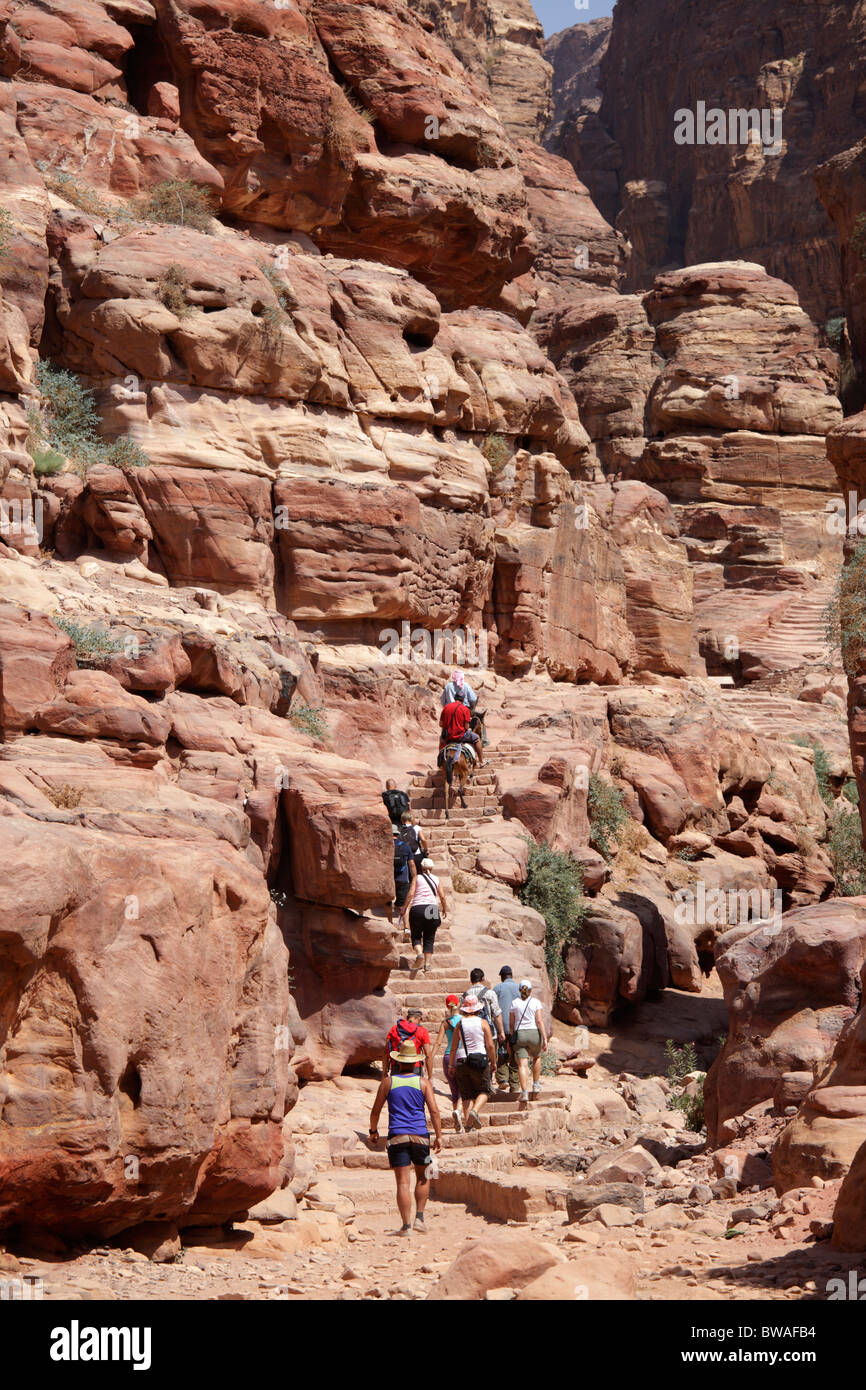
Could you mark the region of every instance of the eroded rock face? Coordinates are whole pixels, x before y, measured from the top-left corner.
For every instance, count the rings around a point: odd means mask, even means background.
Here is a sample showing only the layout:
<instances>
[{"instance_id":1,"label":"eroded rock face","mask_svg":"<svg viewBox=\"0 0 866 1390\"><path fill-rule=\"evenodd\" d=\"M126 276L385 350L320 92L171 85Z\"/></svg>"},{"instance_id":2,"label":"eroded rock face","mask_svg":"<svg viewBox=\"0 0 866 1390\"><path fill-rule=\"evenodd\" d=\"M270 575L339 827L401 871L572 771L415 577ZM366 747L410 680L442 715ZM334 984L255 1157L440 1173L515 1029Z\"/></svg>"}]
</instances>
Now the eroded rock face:
<instances>
[{"instance_id":1,"label":"eroded rock face","mask_svg":"<svg viewBox=\"0 0 866 1390\"><path fill-rule=\"evenodd\" d=\"M840 425L835 355L824 347L792 288L753 264L734 262L690 267L658 276L652 291L642 297L576 289L558 305L537 310L531 326L574 390L585 424L608 473L641 480L666 494L692 575L698 649L713 674L731 673L754 680L774 670L790 669L819 655L810 627L821 644L817 611L826 603L822 586L841 560L839 528L827 524L838 484L827 458L825 436ZM778 639L775 629L787 625L786 609L815 591L816 613L791 611L792 638L799 627L808 641Z\"/></svg>"},{"instance_id":2,"label":"eroded rock face","mask_svg":"<svg viewBox=\"0 0 866 1390\"><path fill-rule=\"evenodd\" d=\"M552 148L567 156L576 145L575 169L595 194L597 178L611 200L598 205L609 220L616 218L634 245L631 288L647 288L656 272L674 266L739 257L761 263L771 274L793 283L809 316L822 325L842 304L836 231L815 190L815 169L832 155L850 148L862 133L852 115L851 94L856 90L864 40L861 16L843 3L804 5L793 12L779 2L764 6L754 24L738 26L723 5L705 13L697 27L684 0L668 0L649 11L636 0L617 5L599 80L602 96L598 118L577 108L563 119L564 133ZM696 109L700 101L709 109L781 112L781 138L776 154L758 144L675 142L675 112ZM581 51L563 69L554 59L558 89L585 60ZM671 60L667 36L684 33L683 61Z\"/></svg>"},{"instance_id":3,"label":"eroded rock face","mask_svg":"<svg viewBox=\"0 0 866 1390\"><path fill-rule=\"evenodd\" d=\"M411 7L433 28L482 87L486 87L506 129L512 137L539 140L548 120L551 102L551 68L545 59L542 27L528 0L485 0L467 7L453 0L411 0Z\"/></svg>"},{"instance_id":4,"label":"eroded rock face","mask_svg":"<svg viewBox=\"0 0 866 1390\"><path fill-rule=\"evenodd\" d=\"M725 1046L708 1074L705 1090L708 1136L715 1145L732 1135L726 1125L752 1106L774 1097L784 1072L809 1071L817 1083L822 1077L845 1027L860 1006L860 976L866 954L866 905L860 897L834 900L787 913L778 920L751 930L738 927L718 941L716 962L728 1006L731 1026ZM781 1142L774 1161L777 1178L786 1187L795 1185L783 1154L793 1141L789 1138ZM799 1117L789 1126L788 1135L799 1124Z\"/></svg>"},{"instance_id":5,"label":"eroded rock face","mask_svg":"<svg viewBox=\"0 0 866 1390\"><path fill-rule=\"evenodd\" d=\"M861 1007L856 1017L846 1020L827 1066L801 1104L797 1114L783 1132L773 1150L773 1170L777 1185L782 1190L808 1183L811 1177L837 1178L851 1172L844 1201L840 1190L840 1220L838 1244L843 1248L855 1248L848 1243L863 1229L852 1212L852 1199L862 1178L854 1168L857 1153L866 1139L866 1015ZM856 990L857 1002L862 1000L862 971Z\"/></svg>"}]
</instances>

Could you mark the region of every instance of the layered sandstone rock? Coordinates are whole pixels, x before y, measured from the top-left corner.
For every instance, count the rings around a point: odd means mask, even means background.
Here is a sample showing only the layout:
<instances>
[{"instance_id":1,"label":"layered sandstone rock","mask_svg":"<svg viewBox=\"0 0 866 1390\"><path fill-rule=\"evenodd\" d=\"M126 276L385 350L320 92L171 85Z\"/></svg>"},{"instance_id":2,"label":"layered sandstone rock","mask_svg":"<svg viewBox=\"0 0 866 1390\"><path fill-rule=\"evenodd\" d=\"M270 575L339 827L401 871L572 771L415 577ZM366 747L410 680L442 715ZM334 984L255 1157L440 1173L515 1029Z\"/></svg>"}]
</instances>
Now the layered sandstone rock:
<instances>
[{"instance_id":1,"label":"layered sandstone rock","mask_svg":"<svg viewBox=\"0 0 866 1390\"><path fill-rule=\"evenodd\" d=\"M548 124L551 101L551 69L544 57L544 41L541 25L528 0L486 0L467 6L452 0L410 0L411 8L422 16L451 49L479 84L488 88L491 100L510 135L517 138L538 140Z\"/></svg>"},{"instance_id":2,"label":"layered sandstone rock","mask_svg":"<svg viewBox=\"0 0 866 1390\"><path fill-rule=\"evenodd\" d=\"M826 1067L806 1096L796 1115L781 1135L773 1151L773 1168L777 1186L782 1190L807 1183L815 1175L828 1179L837 1178L847 1173L866 1138L866 1016L862 1008L855 1018L847 1017ZM850 1217L852 1187L856 1192L858 1177L855 1172L841 1206L838 1244L851 1239L858 1227L846 1234L846 1225ZM855 1006L862 1001L863 971L855 980Z\"/></svg>"},{"instance_id":3,"label":"layered sandstone rock","mask_svg":"<svg viewBox=\"0 0 866 1390\"><path fill-rule=\"evenodd\" d=\"M842 299L836 231L815 190L815 169L831 155L849 149L862 133L852 114L864 41L861 15L844 3L764 6L754 23L736 24L724 5L707 10L697 25L685 0L667 0L649 10L637 0L617 4L599 80L602 98L598 117L565 114L555 152L574 156L575 169L596 197L596 180L609 196L598 204L609 221L616 217L634 246L630 288L647 288L660 269L718 259L747 258L794 285L807 312L820 324L839 310ZM781 112L781 140L775 152L759 143L676 143L674 114L684 109L696 114L699 101L708 110ZM555 64L558 89L584 63L585 42L572 60ZM674 57L669 42L671 32L685 36Z\"/></svg>"},{"instance_id":4,"label":"layered sandstone rock","mask_svg":"<svg viewBox=\"0 0 866 1390\"><path fill-rule=\"evenodd\" d=\"M862 969L866 953L866 903L857 898L835 900L785 914L781 919L753 929L735 928L717 944L716 964L725 990L731 1025L725 1046L708 1074L705 1090L708 1136L714 1145L732 1136L731 1124L752 1106L776 1096L784 1073L805 1072L826 1085L825 1069L842 1034L859 1007ZM773 1159L777 1180L785 1187L796 1185L794 1159L786 1159L787 1149L796 1147L798 1127L810 1124L798 1116L786 1132ZM811 1102L807 1099L802 1115L807 1116ZM862 1138L862 1134L850 1151L849 1160Z\"/></svg>"},{"instance_id":5,"label":"layered sandstone rock","mask_svg":"<svg viewBox=\"0 0 866 1390\"><path fill-rule=\"evenodd\" d=\"M796 292L755 265L733 263L692 267L660 276L644 298L577 289L561 304L536 312L531 327L571 384L606 471L652 484L668 497L694 578L695 626L710 671L754 678L824 655L796 638L796 629L810 625L797 609L801 590L808 594L834 572L840 557L839 527L828 524L838 482L826 457L825 437L840 421L841 409L835 394L836 356L819 345L818 333L798 304ZM790 643L778 634L788 623L792 630Z\"/></svg>"}]
</instances>

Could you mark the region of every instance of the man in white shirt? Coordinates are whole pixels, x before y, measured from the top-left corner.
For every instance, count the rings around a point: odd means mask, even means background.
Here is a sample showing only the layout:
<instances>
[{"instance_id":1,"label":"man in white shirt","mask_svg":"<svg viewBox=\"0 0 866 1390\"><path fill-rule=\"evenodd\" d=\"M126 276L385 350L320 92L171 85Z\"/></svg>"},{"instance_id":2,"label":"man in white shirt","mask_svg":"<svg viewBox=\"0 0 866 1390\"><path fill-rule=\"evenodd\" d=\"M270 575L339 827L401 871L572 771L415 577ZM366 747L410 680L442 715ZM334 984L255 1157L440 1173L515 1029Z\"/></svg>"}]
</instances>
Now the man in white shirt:
<instances>
[{"instance_id":1,"label":"man in white shirt","mask_svg":"<svg viewBox=\"0 0 866 1390\"><path fill-rule=\"evenodd\" d=\"M482 1006L483 1014L496 1038L500 1044L505 1044L505 1032L502 1011L494 991L485 981L483 968L477 967L470 972L470 986L462 995L461 1000L470 995L474 995Z\"/></svg>"}]
</instances>

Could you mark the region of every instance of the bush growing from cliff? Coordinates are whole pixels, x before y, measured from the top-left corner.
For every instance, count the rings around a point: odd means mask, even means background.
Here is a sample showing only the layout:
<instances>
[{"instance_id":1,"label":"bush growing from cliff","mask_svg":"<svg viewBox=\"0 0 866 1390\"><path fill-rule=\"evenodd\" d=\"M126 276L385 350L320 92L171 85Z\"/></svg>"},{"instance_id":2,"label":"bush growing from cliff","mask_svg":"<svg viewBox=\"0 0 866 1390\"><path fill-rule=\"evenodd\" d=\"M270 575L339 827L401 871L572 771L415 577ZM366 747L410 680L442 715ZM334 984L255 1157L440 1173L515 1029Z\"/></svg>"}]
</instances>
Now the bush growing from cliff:
<instances>
[{"instance_id":1,"label":"bush growing from cliff","mask_svg":"<svg viewBox=\"0 0 866 1390\"><path fill-rule=\"evenodd\" d=\"M541 914L545 922L545 964L556 998L564 975L563 949L578 940L587 908L583 893L582 868L570 854L554 850L545 842L540 845L528 838L529 852L526 878L520 890L520 900Z\"/></svg>"},{"instance_id":2,"label":"bush growing from cliff","mask_svg":"<svg viewBox=\"0 0 866 1390\"><path fill-rule=\"evenodd\" d=\"M629 819L621 790L612 783L606 781L597 774L592 774L589 779L588 802L588 811L591 830L591 842L608 862L613 858L624 828Z\"/></svg>"},{"instance_id":3,"label":"bush growing from cliff","mask_svg":"<svg viewBox=\"0 0 866 1390\"><path fill-rule=\"evenodd\" d=\"M179 319L187 317L191 310L186 296L189 289L189 281L184 268L175 263L170 263L157 281L157 296L162 304L166 307Z\"/></svg>"},{"instance_id":4,"label":"bush growing from cliff","mask_svg":"<svg viewBox=\"0 0 866 1390\"><path fill-rule=\"evenodd\" d=\"M792 740L796 745L812 749L814 753L814 770L819 794L826 805L832 805L835 800L830 780L831 771L829 759L823 746L815 738L797 737Z\"/></svg>"},{"instance_id":5,"label":"bush growing from cliff","mask_svg":"<svg viewBox=\"0 0 866 1390\"><path fill-rule=\"evenodd\" d=\"M863 851L861 822L858 810L848 809L841 798L834 808L829 821L826 846L829 853L836 883L836 891L841 896L854 896L866 893L866 856Z\"/></svg>"},{"instance_id":6,"label":"bush growing from cliff","mask_svg":"<svg viewBox=\"0 0 866 1390\"><path fill-rule=\"evenodd\" d=\"M210 232L214 214L213 194L188 179L169 179L158 183L134 200L132 206L135 213L140 219L161 224L185 226L204 232Z\"/></svg>"},{"instance_id":7,"label":"bush growing from cliff","mask_svg":"<svg viewBox=\"0 0 866 1390\"><path fill-rule=\"evenodd\" d=\"M93 393L83 386L75 374L46 361L37 364L37 380L41 395L41 409L31 405L27 414L29 428L28 445L38 470L43 473L58 472L57 458L69 459L83 470L98 463L108 463L122 468L149 464L148 456L130 437L124 436L109 442L101 437Z\"/></svg>"},{"instance_id":8,"label":"bush growing from cliff","mask_svg":"<svg viewBox=\"0 0 866 1390\"><path fill-rule=\"evenodd\" d=\"M833 595L826 611L825 625L827 642L840 652L843 666L847 675L857 676L859 663L866 652L866 541L860 541L839 573Z\"/></svg>"},{"instance_id":9,"label":"bush growing from cliff","mask_svg":"<svg viewBox=\"0 0 866 1390\"><path fill-rule=\"evenodd\" d=\"M486 460L490 463L494 474L503 469L508 462L510 457L508 446L502 435L493 432L487 436L482 446L481 451Z\"/></svg>"},{"instance_id":10,"label":"bush growing from cliff","mask_svg":"<svg viewBox=\"0 0 866 1390\"><path fill-rule=\"evenodd\" d=\"M97 664L101 661L122 652L124 648L122 642L112 637L106 629L97 624L84 624L74 620L53 614L52 619L54 624L68 635L74 643L76 659Z\"/></svg>"},{"instance_id":11,"label":"bush growing from cliff","mask_svg":"<svg viewBox=\"0 0 866 1390\"><path fill-rule=\"evenodd\" d=\"M4 207L0 207L0 263L6 262L12 245L14 224L11 212Z\"/></svg>"},{"instance_id":12,"label":"bush growing from cliff","mask_svg":"<svg viewBox=\"0 0 866 1390\"><path fill-rule=\"evenodd\" d=\"M323 709L300 704L292 707L289 713L289 720L295 728L310 735L313 739L324 740L328 735L329 731Z\"/></svg>"},{"instance_id":13,"label":"bush growing from cliff","mask_svg":"<svg viewBox=\"0 0 866 1390\"><path fill-rule=\"evenodd\" d=\"M44 450L36 449L33 454L34 464L34 472L36 476L52 476L62 471L65 466L66 460L64 456L54 449L49 448Z\"/></svg>"},{"instance_id":14,"label":"bush growing from cliff","mask_svg":"<svg viewBox=\"0 0 866 1390\"><path fill-rule=\"evenodd\" d=\"M89 215L106 222L128 221L128 212L122 204L113 204L107 201L99 191L70 171L53 167L45 161L37 161L37 166L47 187L53 192Z\"/></svg>"}]
</instances>

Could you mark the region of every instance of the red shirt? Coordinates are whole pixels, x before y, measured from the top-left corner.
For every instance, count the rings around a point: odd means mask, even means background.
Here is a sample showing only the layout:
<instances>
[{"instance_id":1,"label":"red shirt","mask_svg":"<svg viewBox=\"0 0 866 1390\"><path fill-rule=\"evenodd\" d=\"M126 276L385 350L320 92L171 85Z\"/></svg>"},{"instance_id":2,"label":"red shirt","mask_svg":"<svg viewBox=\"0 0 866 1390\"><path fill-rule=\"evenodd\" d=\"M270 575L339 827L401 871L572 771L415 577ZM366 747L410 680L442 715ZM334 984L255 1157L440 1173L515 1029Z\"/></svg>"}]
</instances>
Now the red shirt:
<instances>
[{"instance_id":1,"label":"red shirt","mask_svg":"<svg viewBox=\"0 0 866 1390\"><path fill-rule=\"evenodd\" d=\"M470 725L472 716L470 711L463 703L454 701L444 707L440 716L440 725L446 732L448 738L458 740L463 737Z\"/></svg>"},{"instance_id":2,"label":"red shirt","mask_svg":"<svg viewBox=\"0 0 866 1390\"><path fill-rule=\"evenodd\" d=\"M412 1037L417 1053L422 1054L422 1050L425 1045L430 1045L431 1041L428 1030L422 1025L418 1024ZM387 1035L388 1051L398 1051L401 1045L402 1039L398 1030L399 1025L395 1024ZM414 1025L405 1019L401 1019L405 1032L411 1030Z\"/></svg>"}]
</instances>

